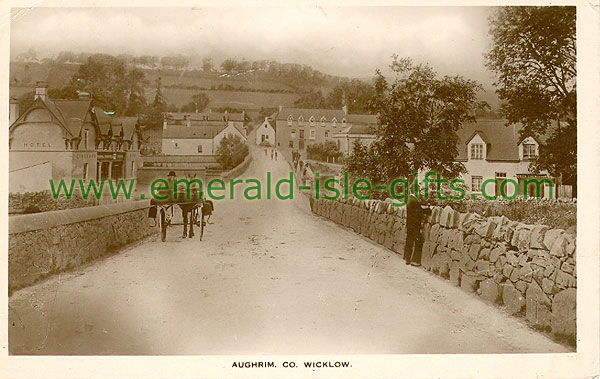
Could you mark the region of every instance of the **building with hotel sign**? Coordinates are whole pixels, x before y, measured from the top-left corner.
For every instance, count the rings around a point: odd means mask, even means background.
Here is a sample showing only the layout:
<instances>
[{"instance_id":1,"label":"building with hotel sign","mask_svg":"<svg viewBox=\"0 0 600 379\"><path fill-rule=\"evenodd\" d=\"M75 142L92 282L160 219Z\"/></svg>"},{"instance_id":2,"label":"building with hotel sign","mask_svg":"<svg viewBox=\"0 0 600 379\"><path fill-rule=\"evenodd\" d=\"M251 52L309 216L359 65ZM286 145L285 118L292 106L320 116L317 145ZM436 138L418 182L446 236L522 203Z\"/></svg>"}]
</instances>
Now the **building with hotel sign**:
<instances>
[{"instance_id":1,"label":"building with hotel sign","mask_svg":"<svg viewBox=\"0 0 600 379\"><path fill-rule=\"evenodd\" d=\"M15 100L11 100L10 109L9 148L9 192L36 192L50 189L49 180L94 179L135 179L137 168L141 166L139 150L142 139L142 130L136 117L118 117L109 115L92 101L88 94L82 93L79 99L72 100L50 99L47 94L47 86L45 82L38 82L34 97L34 101L24 112L19 112L19 103Z\"/></svg>"}]
</instances>

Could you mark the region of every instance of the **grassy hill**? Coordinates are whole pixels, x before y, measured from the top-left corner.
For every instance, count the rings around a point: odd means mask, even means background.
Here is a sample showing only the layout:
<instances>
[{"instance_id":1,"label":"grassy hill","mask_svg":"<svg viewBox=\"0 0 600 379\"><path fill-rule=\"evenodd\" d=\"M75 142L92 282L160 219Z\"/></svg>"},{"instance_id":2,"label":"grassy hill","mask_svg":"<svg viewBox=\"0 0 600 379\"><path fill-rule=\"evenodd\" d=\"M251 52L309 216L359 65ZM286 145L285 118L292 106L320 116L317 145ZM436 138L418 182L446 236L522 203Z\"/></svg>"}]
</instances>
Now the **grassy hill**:
<instances>
[{"instance_id":1,"label":"grassy hill","mask_svg":"<svg viewBox=\"0 0 600 379\"><path fill-rule=\"evenodd\" d=\"M308 84L292 85L283 78L278 78L264 72L252 72L234 75L225 75L221 73L207 73L197 70L183 71L142 69L145 74L148 84L145 90L147 100L151 102L154 98L155 92L155 82L160 77L163 84L163 91L168 103L180 107L188 103L193 95L199 92L205 92L210 98L209 106L214 108L229 107L250 110L278 107L279 105L292 106L295 100L311 89L320 89L326 92L330 90L334 84L318 86ZM78 64L63 63L58 64L49 59L41 63L10 62L10 96L18 97L34 89L36 81L46 80L51 88L60 88L70 84L71 79L78 71Z\"/></svg>"}]
</instances>

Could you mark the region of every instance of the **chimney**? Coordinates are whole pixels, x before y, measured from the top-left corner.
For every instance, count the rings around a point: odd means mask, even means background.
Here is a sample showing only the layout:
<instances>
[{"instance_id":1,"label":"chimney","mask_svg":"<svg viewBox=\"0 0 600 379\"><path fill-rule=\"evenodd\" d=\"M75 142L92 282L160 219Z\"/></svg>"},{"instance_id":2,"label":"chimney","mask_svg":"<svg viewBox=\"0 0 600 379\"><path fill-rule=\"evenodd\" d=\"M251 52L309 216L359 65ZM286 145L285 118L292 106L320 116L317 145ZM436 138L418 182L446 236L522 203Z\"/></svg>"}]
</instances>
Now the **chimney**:
<instances>
[{"instance_id":1,"label":"chimney","mask_svg":"<svg viewBox=\"0 0 600 379\"><path fill-rule=\"evenodd\" d=\"M163 115L163 130L166 130L167 128L167 119L166 115Z\"/></svg>"},{"instance_id":2,"label":"chimney","mask_svg":"<svg viewBox=\"0 0 600 379\"><path fill-rule=\"evenodd\" d=\"M279 105L279 112L281 112L283 108L282 105Z\"/></svg>"},{"instance_id":3,"label":"chimney","mask_svg":"<svg viewBox=\"0 0 600 379\"><path fill-rule=\"evenodd\" d=\"M9 118L9 126L13 124L19 116L19 103L17 99L13 97L13 98L10 99Z\"/></svg>"},{"instance_id":4,"label":"chimney","mask_svg":"<svg viewBox=\"0 0 600 379\"><path fill-rule=\"evenodd\" d=\"M348 109L347 105L344 105L342 108L343 111L345 115L348 115Z\"/></svg>"},{"instance_id":5,"label":"chimney","mask_svg":"<svg viewBox=\"0 0 600 379\"><path fill-rule=\"evenodd\" d=\"M37 81L36 83L36 87L35 91L34 100L40 98L44 101L47 101L47 90L48 86L46 81Z\"/></svg>"}]
</instances>

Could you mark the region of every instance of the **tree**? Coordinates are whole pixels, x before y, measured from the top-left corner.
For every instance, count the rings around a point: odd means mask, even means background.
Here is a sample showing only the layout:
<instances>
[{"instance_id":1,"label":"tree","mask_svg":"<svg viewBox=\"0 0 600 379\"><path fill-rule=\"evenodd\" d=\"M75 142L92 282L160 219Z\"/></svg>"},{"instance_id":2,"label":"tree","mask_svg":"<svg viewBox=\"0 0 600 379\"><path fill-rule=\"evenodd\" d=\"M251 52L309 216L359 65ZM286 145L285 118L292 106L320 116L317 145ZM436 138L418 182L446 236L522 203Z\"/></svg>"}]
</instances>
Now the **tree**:
<instances>
[{"instance_id":1,"label":"tree","mask_svg":"<svg viewBox=\"0 0 600 379\"><path fill-rule=\"evenodd\" d=\"M345 104L348 108L348 111L352 113L370 113L370 104L374 96L374 86L357 79L353 79L352 81L346 82L336 85L327 97L327 102L330 108L335 109L341 109Z\"/></svg>"},{"instance_id":2,"label":"tree","mask_svg":"<svg viewBox=\"0 0 600 379\"><path fill-rule=\"evenodd\" d=\"M325 98L320 90L309 93L299 98L294 102L294 106L298 108L308 108L325 109L329 108L327 102Z\"/></svg>"},{"instance_id":3,"label":"tree","mask_svg":"<svg viewBox=\"0 0 600 379\"><path fill-rule=\"evenodd\" d=\"M230 73L237 67L237 63L235 60L231 59L226 59L221 63L221 67L225 72Z\"/></svg>"},{"instance_id":4,"label":"tree","mask_svg":"<svg viewBox=\"0 0 600 379\"><path fill-rule=\"evenodd\" d=\"M438 78L434 70L429 65L414 65L409 58L399 59L395 54L390 67L394 75L393 81L390 85L378 69L375 78L375 94L371 105L378 116L378 140L368 148L357 148L358 157L350 157L347 166L348 170L353 176L357 174L366 175L374 182L387 184L398 178L411 178L413 174L425 170L434 171L447 178L458 174L464 171L464 166L454 160L458 153L458 140L457 131L465 121L474 121L473 112L484 105L477 100L477 93L482 87L474 81L459 76Z\"/></svg>"},{"instance_id":5,"label":"tree","mask_svg":"<svg viewBox=\"0 0 600 379\"><path fill-rule=\"evenodd\" d=\"M327 141L323 143L317 143L308 145L306 149L308 159L312 159L327 162L339 162L339 161L343 154L339 149L336 143L332 141Z\"/></svg>"},{"instance_id":6,"label":"tree","mask_svg":"<svg viewBox=\"0 0 600 379\"><path fill-rule=\"evenodd\" d=\"M492 48L486 56L487 66L496 76L497 93L502 102L500 111L509 124L522 123L521 137L529 136L540 137L541 144L538 158L532 163L531 168L536 171L546 170L553 176L561 177L564 183L576 185L577 166L576 51L576 7L562 6L520 7L503 7L496 10L489 20L492 39Z\"/></svg>"},{"instance_id":7,"label":"tree","mask_svg":"<svg viewBox=\"0 0 600 379\"><path fill-rule=\"evenodd\" d=\"M210 58L204 58L202 61L202 70L207 73L208 73L212 72L214 68L214 64L212 59Z\"/></svg>"},{"instance_id":8,"label":"tree","mask_svg":"<svg viewBox=\"0 0 600 379\"><path fill-rule=\"evenodd\" d=\"M210 98L205 93L201 92L192 96L191 102L183 106L181 109L182 112L200 112L204 111L210 102Z\"/></svg>"},{"instance_id":9,"label":"tree","mask_svg":"<svg viewBox=\"0 0 600 379\"><path fill-rule=\"evenodd\" d=\"M73 86L90 93L92 97L102 103L111 110L113 110L119 113L124 113L127 109L131 94L134 93L134 97L143 95L143 87L146 83L144 73L135 69L129 70L124 61L109 55L103 54L95 54L88 57L86 63L80 65L77 73L73 76L72 80Z\"/></svg>"},{"instance_id":10,"label":"tree","mask_svg":"<svg viewBox=\"0 0 600 379\"><path fill-rule=\"evenodd\" d=\"M248 154L248 147L241 139L238 135L226 135L220 142L217 151L217 161L224 170L229 170L239 165L245 158Z\"/></svg>"},{"instance_id":11,"label":"tree","mask_svg":"<svg viewBox=\"0 0 600 379\"><path fill-rule=\"evenodd\" d=\"M128 105L127 109L125 113L128 116L135 116L143 112L146 106L146 102L145 91L144 86L148 84L148 82L145 78L145 74L141 71L137 69L131 69L127 75L128 87L130 91L128 101Z\"/></svg>"},{"instance_id":12,"label":"tree","mask_svg":"<svg viewBox=\"0 0 600 379\"><path fill-rule=\"evenodd\" d=\"M156 91L154 99L152 106L155 108L159 108L162 112L166 109L167 103L166 99L162 92L162 81L161 77L158 77L156 81Z\"/></svg>"}]
</instances>

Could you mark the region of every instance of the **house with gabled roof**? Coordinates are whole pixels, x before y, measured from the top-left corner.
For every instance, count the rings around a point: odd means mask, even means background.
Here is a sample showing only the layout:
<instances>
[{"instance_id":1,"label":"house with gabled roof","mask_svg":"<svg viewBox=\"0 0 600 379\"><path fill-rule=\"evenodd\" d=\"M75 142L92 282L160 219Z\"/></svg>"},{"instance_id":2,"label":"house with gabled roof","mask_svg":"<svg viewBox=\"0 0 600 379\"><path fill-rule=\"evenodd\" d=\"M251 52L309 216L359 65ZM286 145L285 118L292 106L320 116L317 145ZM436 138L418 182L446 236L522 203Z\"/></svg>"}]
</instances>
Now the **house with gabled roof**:
<instances>
[{"instance_id":1,"label":"house with gabled roof","mask_svg":"<svg viewBox=\"0 0 600 379\"><path fill-rule=\"evenodd\" d=\"M281 107L274 117L275 121L276 147L281 148L288 148L301 151L304 151L308 144L330 141L334 141L334 135L341 132L350 126L377 126L377 116L364 114L349 114L346 107L338 110L334 109L317 109L285 108Z\"/></svg>"},{"instance_id":2,"label":"house with gabled roof","mask_svg":"<svg viewBox=\"0 0 600 379\"><path fill-rule=\"evenodd\" d=\"M195 125L190 122L183 125L173 124L167 124L163 126L162 145L162 153L166 155L216 155L219 144L224 137L230 135L237 135L242 141L246 142L245 130L231 122L224 123L220 122L215 123Z\"/></svg>"},{"instance_id":3,"label":"house with gabled roof","mask_svg":"<svg viewBox=\"0 0 600 379\"><path fill-rule=\"evenodd\" d=\"M490 119L480 119L475 122L464 124L458 131L459 140L457 162L463 163L467 172L462 177L469 193L477 196L482 194L482 186L490 179L484 190L487 195L500 195L500 188L503 182L509 179L513 180L518 184L519 194L523 194L526 180L535 179L549 179L554 183L554 179L549 176L547 172L533 174L529 167L532 160L538 156L542 137L527 136L522 139L520 135L521 124L506 125L506 120ZM511 197L514 185L506 183L504 192ZM549 185L542 185L540 196L548 195ZM528 193L535 194L535 184L529 184Z\"/></svg>"},{"instance_id":4,"label":"house with gabled roof","mask_svg":"<svg viewBox=\"0 0 600 379\"><path fill-rule=\"evenodd\" d=\"M9 170L10 190L14 192L49 190L49 180L93 179L97 180L108 179L134 178L136 169L140 164L139 152L142 130L137 118L109 116L87 96L83 96L79 99L50 99L47 94L47 86L45 82L38 82L34 97L34 102L20 114L18 103L11 101L10 118L13 121L9 127ZM35 183L29 179L35 169ZM39 173L43 165L44 171ZM23 185L25 181L30 184Z\"/></svg>"}]
</instances>

